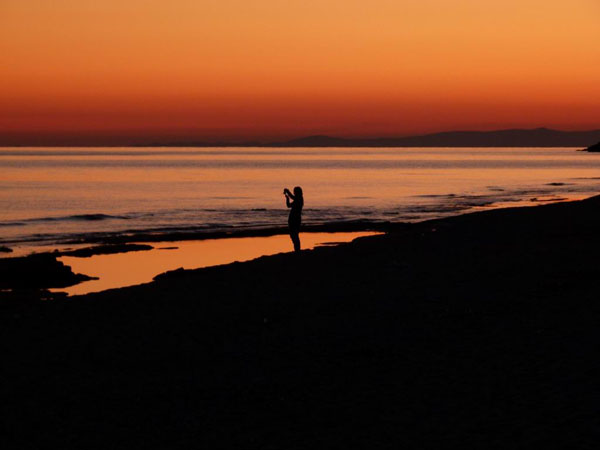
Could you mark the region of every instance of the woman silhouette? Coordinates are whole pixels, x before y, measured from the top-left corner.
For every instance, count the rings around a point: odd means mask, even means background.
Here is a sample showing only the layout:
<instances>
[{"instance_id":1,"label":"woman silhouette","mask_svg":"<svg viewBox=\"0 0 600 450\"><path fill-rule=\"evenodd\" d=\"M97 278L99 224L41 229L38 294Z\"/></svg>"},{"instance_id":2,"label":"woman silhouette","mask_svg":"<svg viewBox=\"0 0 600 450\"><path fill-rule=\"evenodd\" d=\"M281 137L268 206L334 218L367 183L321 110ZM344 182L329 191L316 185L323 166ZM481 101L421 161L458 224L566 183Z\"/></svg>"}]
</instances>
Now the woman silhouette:
<instances>
[{"instance_id":1,"label":"woman silhouette","mask_svg":"<svg viewBox=\"0 0 600 450\"><path fill-rule=\"evenodd\" d=\"M291 208L288 220L289 230L290 236L293 243L295 252L300 252L300 243L299 234L301 223L301 217L303 205L303 195L302 188L297 186L298 187L294 187L293 194L286 188L284 190L284 194L286 198L286 207Z\"/></svg>"}]
</instances>

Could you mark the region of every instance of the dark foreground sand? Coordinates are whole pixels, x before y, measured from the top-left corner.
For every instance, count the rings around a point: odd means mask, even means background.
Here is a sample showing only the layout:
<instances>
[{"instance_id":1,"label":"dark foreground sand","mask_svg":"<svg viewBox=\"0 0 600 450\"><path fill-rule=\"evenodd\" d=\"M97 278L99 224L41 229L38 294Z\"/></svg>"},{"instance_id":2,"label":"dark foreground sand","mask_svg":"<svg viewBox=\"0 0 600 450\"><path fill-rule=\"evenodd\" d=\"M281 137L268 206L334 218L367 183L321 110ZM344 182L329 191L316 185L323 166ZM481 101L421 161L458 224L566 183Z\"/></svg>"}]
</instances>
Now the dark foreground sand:
<instances>
[{"instance_id":1,"label":"dark foreground sand","mask_svg":"<svg viewBox=\"0 0 600 450\"><path fill-rule=\"evenodd\" d=\"M66 300L43 301L6 296L1 302L2 398L4 448L207 448L249 449L414 448L597 448L600 436L600 196L584 201L518 209L497 210L408 226L388 235L363 239L334 248L322 248L300 255L282 254L245 263L160 276L153 284Z\"/></svg>"}]
</instances>

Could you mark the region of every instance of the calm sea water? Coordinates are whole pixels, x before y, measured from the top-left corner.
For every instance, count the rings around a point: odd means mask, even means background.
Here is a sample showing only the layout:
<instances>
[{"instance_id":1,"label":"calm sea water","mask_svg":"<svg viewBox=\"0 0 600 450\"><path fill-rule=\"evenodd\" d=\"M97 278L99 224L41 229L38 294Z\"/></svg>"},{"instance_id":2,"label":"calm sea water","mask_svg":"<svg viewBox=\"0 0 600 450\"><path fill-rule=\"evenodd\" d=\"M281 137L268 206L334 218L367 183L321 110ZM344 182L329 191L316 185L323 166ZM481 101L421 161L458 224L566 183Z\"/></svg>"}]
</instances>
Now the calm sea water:
<instances>
[{"instance_id":1,"label":"calm sea water","mask_svg":"<svg viewBox=\"0 0 600 450\"><path fill-rule=\"evenodd\" d=\"M287 218L282 191L284 187L302 186L305 193L305 223L323 223L345 221L414 221L478 209L509 205L519 205L589 196L600 192L600 155L578 152L573 149L447 148L101 148L0 148L0 244L12 247L54 246L89 234L130 233L152 230L158 233L182 230L227 230L247 228L266 228L285 225Z\"/></svg>"}]
</instances>

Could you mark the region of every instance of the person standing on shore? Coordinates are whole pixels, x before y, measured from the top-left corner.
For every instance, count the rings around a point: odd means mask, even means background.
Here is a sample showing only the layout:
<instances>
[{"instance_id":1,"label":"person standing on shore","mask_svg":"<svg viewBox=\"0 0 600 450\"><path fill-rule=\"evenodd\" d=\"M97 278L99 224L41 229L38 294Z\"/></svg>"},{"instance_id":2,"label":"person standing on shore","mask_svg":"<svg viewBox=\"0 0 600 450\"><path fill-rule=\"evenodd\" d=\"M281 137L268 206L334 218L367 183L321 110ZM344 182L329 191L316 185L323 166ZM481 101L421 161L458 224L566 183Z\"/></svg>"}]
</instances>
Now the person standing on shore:
<instances>
[{"instance_id":1,"label":"person standing on shore","mask_svg":"<svg viewBox=\"0 0 600 450\"><path fill-rule=\"evenodd\" d=\"M302 188L298 186L295 186L292 194L286 187L284 190L284 194L286 198L286 207L291 208L288 220L289 231L291 239L293 243L295 252L299 253L301 249L299 235L301 223L301 219L303 204L304 204Z\"/></svg>"}]
</instances>

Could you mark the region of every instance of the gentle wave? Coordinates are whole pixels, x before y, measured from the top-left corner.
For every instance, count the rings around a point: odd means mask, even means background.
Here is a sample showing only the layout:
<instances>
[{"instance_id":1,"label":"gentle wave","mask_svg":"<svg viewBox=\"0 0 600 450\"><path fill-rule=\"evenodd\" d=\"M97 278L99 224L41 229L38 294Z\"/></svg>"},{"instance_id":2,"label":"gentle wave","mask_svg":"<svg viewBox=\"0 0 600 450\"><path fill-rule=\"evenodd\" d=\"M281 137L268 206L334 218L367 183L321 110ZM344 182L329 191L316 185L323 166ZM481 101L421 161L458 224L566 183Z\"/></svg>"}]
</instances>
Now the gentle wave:
<instances>
[{"instance_id":1,"label":"gentle wave","mask_svg":"<svg viewBox=\"0 0 600 450\"><path fill-rule=\"evenodd\" d=\"M180 208L146 211L133 211L111 214L105 212L14 219L0 222L0 227L24 227L40 224L90 222L110 222L113 227L119 222L127 222L127 227L134 226L137 230L178 229L183 227L204 228L245 225L268 226L286 222L288 210L284 208L253 207L245 208L225 207L221 208ZM524 189L508 189L490 188L489 194L426 194L413 196L413 201L404 200L393 206L344 206L305 208L304 219L315 224L346 219L355 220L367 217L373 220L382 220L389 216L398 216L399 220L416 215L426 217L433 213L459 212L479 207L491 206L497 203L517 202L525 200L538 201L537 197L550 195L583 192L589 190L589 186L575 186L569 183L549 183L543 187ZM347 199L368 199L369 197L354 196ZM246 199L251 197L232 197L222 196L223 199L239 198Z\"/></svg>"},{"instance_id":2,"label":"gentle wave","mask_svg":"<svg viewBox=\"0 0 600 450\"><path fill-rule=\"evenodd\" d=\"M25 242L20 248L104 239L133 239L142 235L157 239L173 234L212 236L230 236L242 233L286 232L288 211L283 201L282 188L298 185L304 187L306 206L302 220L308 227L373 226L384 223L413 222L499 206L537 204L569 198L580 198L600 192L600 157L567 149L362 149L171 148L2 148L0 152L0 243Z\"/></svg>"},{"instance_id":3,"label":"gentle wave","mask_svg":"<svg viewBox=\"0 0 600 450\"><path fill-rule=\"evenodd\" d=\"M77 222L86 221L99 221L115 219L122 220L128 220L130 217L105 214L80 214L76 215L71 215L59 217L44 217L24 219L17 221L0 222L0 227L13 226L23 226L34 223L51 222L66 222L73 221Z\"/></svg>"}]
</instances>

